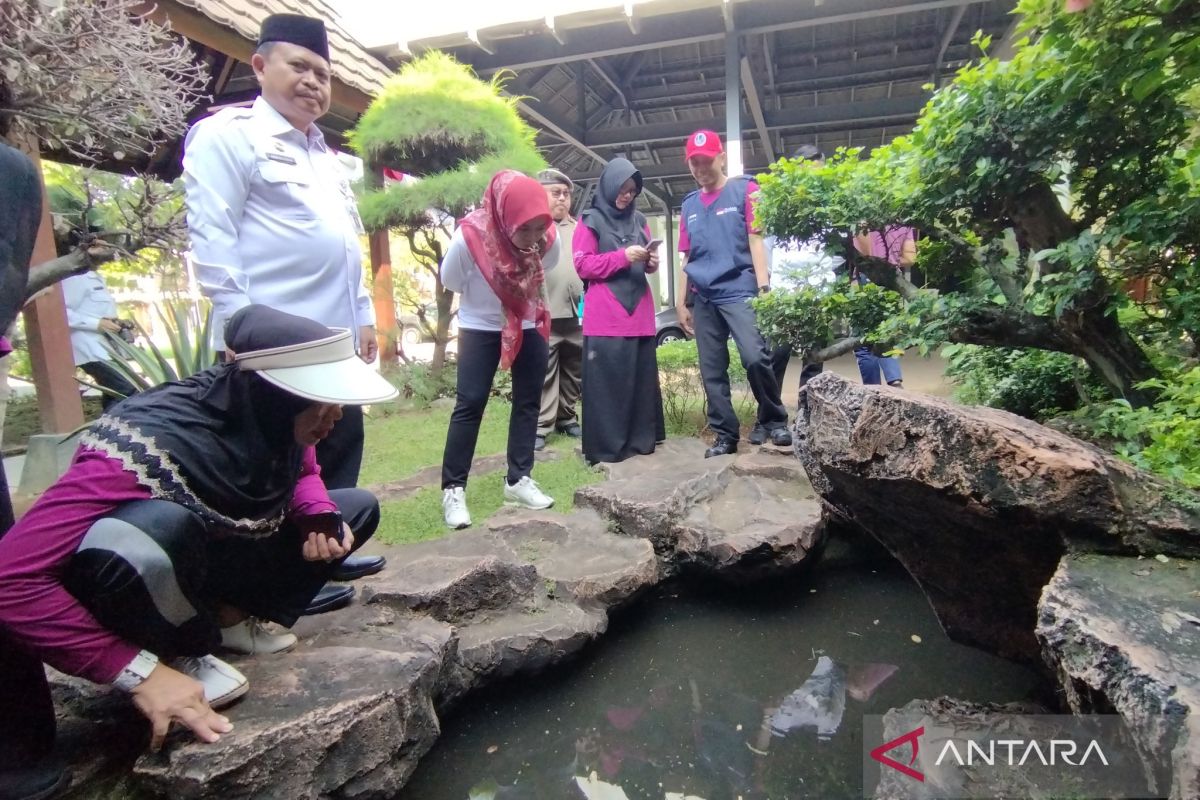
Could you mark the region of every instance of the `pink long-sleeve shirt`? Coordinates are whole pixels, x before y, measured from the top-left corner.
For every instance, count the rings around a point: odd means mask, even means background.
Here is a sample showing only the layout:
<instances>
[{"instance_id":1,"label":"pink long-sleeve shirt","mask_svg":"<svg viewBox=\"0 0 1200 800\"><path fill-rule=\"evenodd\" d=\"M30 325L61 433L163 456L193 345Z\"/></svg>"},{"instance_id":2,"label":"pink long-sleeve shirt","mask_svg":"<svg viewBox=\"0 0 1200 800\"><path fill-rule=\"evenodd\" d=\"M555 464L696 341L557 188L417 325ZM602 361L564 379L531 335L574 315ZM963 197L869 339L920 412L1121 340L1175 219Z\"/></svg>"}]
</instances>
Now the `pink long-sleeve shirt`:
<instances>
[{"instance_id":1,"label":"pink long-sleeve shirt","mask_svg":"<svg viewBox=\"0 0 1200 800\"><path fill-rule=\"evenodd\" d=\"M584 336L654 336L656 332L652 292L649 287L632 314L628 313L603 281L632 265L623 249L602 253L598 253L598 242L594 232L582 223L576 226L572 244L576 271L582 280L589 282L584 301L583 332ZM645 230L648 239L651 235L648 226ZM655 272L647 266L647 273Z\"/></svg>"},{"instance_id":2,"label":"pink long-sleeve shirt","mask_svg":"<svg viewBox=\"0 0 1200 800\"><path fill-rule=\"evenodd\" d=\"M92 524L125 502L151 498L151 492L117 460L91 448L80 448L68 470L0 540L0 625L17 643L59 671L100 683L111 683L142 648L105 629L61 583L68 563ZM292 516L303 516L335 510L320 476L313 447L306 447L291 507Z\"/></svg>"}]
</instances>

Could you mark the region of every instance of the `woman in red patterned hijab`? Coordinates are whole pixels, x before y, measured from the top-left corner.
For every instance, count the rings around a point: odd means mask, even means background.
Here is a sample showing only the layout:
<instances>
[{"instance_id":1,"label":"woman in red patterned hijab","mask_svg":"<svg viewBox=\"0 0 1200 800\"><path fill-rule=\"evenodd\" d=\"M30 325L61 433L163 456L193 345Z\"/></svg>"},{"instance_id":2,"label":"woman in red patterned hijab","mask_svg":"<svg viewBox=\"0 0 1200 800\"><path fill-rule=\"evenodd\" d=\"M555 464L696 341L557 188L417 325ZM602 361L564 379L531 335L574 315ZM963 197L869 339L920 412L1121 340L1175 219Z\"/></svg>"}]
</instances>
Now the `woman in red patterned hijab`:
<instances>
[{"instance_id":1,"label":"woman in red patterned hijab","mask_svg":"<svg viewBox=\"0 0 1200 800\"><path fill-rule=\"evenodd\" d=\"M537 332L545 339L549 338L550 317L542 289L544 281L542 257L555 240L555 232L545 190L536 180L513 170L504 170L495 175L484 192L482 208L467 214L461 225L466 243L478 269L504 307L505 324L502 330L501 369L509 369L521 347L523 335L522 320L534 321Z\"/></svg>"},{"instance_id":2,"label":"woman in red patterned hijab","mask_svg":"<svg viewBox=\"0 0 1200 800\"><path fill-rule=\"evenodd\" d=\"M549 350L550 316L545 304L543 263L556 264L558 246L570 246L557 241L545 189L536 180L508 169L494 176L483 196L482 207L466 216L452 238L441 265L442 285L458 294L458 366L455 408L451 416L443 459L442 478L444 519L449 527L459 529L472 524L464 495L481 422L497 368L511 370L512 400L507 450L508 470L504 491L505 504L537 509L547 508L555 501L541 491L531 476L538 415Z\"/></svg>"}]
</instances>

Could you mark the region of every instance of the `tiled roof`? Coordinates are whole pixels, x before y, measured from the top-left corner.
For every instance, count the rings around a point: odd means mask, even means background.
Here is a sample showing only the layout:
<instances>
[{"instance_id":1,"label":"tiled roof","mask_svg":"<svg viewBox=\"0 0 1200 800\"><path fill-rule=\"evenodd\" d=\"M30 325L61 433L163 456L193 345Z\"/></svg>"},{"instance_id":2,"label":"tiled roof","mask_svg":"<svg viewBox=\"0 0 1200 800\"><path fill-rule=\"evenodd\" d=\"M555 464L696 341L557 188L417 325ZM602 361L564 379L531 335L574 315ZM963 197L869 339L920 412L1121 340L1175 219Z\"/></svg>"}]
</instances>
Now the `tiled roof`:
<instances>
[{"instance_id":1,"label":"tiled roof","mask_svg":"<svg viewBox=\"0 0 1200 800\"><path fill-rule=\"evenodd\" d=\"M263 19L274 13L292 13L323 19L327 28L333 72L336 78L372 97L379 93L391 72L351 36L345 30L336 11L324 0L174 0L181 5L195 9L219 24L235 31L252 42L256 40Z\"/></svg>"}]
</instances>

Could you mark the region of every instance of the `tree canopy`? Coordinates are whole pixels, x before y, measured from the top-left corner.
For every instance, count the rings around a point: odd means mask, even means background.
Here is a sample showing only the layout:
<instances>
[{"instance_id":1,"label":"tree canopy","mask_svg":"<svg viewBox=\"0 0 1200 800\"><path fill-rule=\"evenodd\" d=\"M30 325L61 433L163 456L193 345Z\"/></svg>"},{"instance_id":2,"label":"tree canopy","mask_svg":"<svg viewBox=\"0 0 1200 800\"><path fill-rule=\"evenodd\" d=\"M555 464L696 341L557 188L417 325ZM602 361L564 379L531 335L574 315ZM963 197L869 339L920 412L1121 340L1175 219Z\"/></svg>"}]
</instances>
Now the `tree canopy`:
<instances>
[{"instance_id":1,"label":"tree canopy","mask_svg":"<svg viewBox=\"0 0 1200 800\"><path fill-rule=\"evenodd\" d=\"M358 205L367 230L395 229L406 238L412 257L434 277L437 314L433 367L442 368L452 319L452 294L441 285L439 267L454 220L479 203L492 175L505 168L531 174L546 166L534 143L535 133L516 111L516 99L502 95L502 76L483 82L466 66L443 53L432 51L404 65L372 103L350 135L350 141L367 163L368 186ZM384 167L411 174L417 178L382 187L379 175ZM422 303L413 303L423 324L428 325Z\"/></svg>"},{"instance_id":2,"label":"tree canopy","mask_svg":"<svg viewBox=\"0 0 1200 800\"><path fill-rule=\"evenodd\" d=\"M50 5L39 0L8 0L0 5L0 136L9 131L29 135L46 150L67 153L84 161L107 153L119 160L126 154L151 154L162 141L185 134L190 113L200 99L208 78L206 66L197 61L187 43L145 17L144 5L136 0L65 0Z\"/></svg>"},{"instance_id":3,"label":"tree canopy","mask_svg":"<svg viewBox=\"0 0 1200 800\"><path fill-rule=\"evenodd\" d=\"M858 150L841 151L822 168L784 159L761 179L758 216L767 230L793 242L825 237L832 249L842 248L846 232L911 224L923 234L916 264L929 283L918 288L881 260L857 256L858 269L905 300L903 312L877 315L888 320L865 334L900 344L932 345L950 341L995 346L1037 348L1079 355L1115 396L1146 403L1155 393L1138 385L1161 374L1147 351L1148 337L1195 352L1200 343L1196 256L1200 245L1200 153L1195 134L1194 88L1200 75L1200 6L1185 0L1103 0L1076 14L1065 11L1061 0L1021 0L1022 37L1010 62L987 58L960 71L953 82L933 94L912 132L865 156ZM860 290L845 287L836 291L807 289L808 296L759 300L767 326L810 353L831 343L822 310L831 300L868 305L898 300L888 292L847 300ZM1150 277L1156 288L1137 328L1121 324L1117 313L1132 302L1121 288L1132 277Z\"/></svg>"},{"instance_id":4,"label":"tree canopy","mask_svg":"<svg viewBox=\"0 0 1200 800\"><path fill-rule=\"evenodd\" d=\"M455 216L478 203L492 175L505 168L533 174L546 165L534 145L535 132L518 115L515 98L502 96L501 75L486 83L475 76L469 67L440 52L432 51L405 65L374 100L349 136L352 144L368 164L368 174L387 167L420 177L419 181L368 190L360 202L360 212L367 228L420 227L427 224L430 209Z\"/></svg>"}]
</instances>

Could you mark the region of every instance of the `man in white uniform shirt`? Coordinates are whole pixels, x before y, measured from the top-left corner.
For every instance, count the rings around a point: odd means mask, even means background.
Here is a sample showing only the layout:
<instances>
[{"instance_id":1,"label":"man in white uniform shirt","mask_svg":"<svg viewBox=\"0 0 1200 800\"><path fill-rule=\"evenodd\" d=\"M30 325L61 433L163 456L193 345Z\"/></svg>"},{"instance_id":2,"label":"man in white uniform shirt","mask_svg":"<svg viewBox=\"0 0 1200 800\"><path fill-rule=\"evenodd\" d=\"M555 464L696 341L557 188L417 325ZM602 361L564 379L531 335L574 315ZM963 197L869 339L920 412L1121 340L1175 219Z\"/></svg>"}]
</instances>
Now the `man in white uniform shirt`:
<instances>
[{"instance_id":1,"label":"man in white uniform shirt","mask_svg":"<svg viewBox=\"0 0 1200 800\"><path fill-rule=\"evenodd\" d=\"M67 325L71 330L71 353L75 360L75 365L88 374L97 385L116 392L120 397L106 393L99 402L106 412L113 403L136 392L137 388L112 364L112 355L104 345L104 333L121 334L121 325L117 319L117 304L98 272L89 271L62 279L63 301L67 307Z\"/></svg>"},{"instance_id":2,"label":"man in white uniform shirt","mask_svg":"<svg viewBox=\"0 0 1200 800\"><path fill-rule=\"evenodd\" d=\"M364 284L359 235L363 232L349 182L315 122L330 109L331 71L325 26L321 20L290 14L276 14L264 19L251 65L263 91L250 108L227 108L195 124L187 136L183 162L192 268L203 293L213 301L214 344L222 349L224 322L237 310L252 303L264 304L336 328L352 329L361 359L373 363L377 349L371 298ZM361 407L347 406L330 436L318 445L317 458L329 489L355 487L362 458L363 426ZM382 568L383 558L354 556L344 562L338 578L360 577Z\"/></svg>"}]
</instances>

